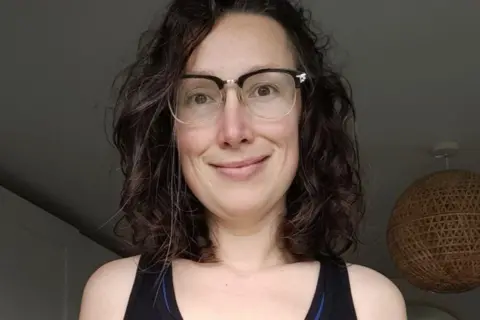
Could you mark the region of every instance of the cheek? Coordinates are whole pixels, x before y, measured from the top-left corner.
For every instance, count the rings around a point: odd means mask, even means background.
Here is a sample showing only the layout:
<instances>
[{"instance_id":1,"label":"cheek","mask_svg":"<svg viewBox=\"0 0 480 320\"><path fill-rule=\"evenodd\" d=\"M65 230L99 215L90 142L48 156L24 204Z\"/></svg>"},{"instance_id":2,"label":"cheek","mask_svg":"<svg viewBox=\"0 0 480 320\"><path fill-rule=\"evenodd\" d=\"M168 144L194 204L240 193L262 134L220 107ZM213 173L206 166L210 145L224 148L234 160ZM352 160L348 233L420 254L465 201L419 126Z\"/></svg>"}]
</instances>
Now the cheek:
<instances>
[{"instance_id":1,"label":"cheek","mask_svg":"<svg viewBox=\"0 0 480 320\"><path fill-rule=\"evenodd\" d=\"M295 121L289 125L288 130L284 130L286 145L286 149L288 161L296 169L291 169L296 171L297 164L298 166L299 154L299 143L298 138L299 140L298 129L298 125Z\"/></svg>"},{"instance_id":2,"label":"cheek","mask_svg":"<svg viewBox=\"0 0 480 320\"><path fill-rule=\"evenodd\" d=\"M203 154L210 144L211 139L211 135L208 131L210 130L204 130L196 128L181 127L176 129L176 134L175 139L177 146L179 156L182 166L185 166L196 158L201 156Z\"/></svg>"},{"instance_id":3,"label":"cheek","mask_svg":"<svg viewBox=\"0 0 480 320\"><path fill-rule=\"evenodd\" d=\"M274 126L272 128L272 137L277 137L278 143L283 146L287 147L289 152L298 152L298 148L299 124L298 125L299 119L298 113L296 109L294 109L291 114L290 114Z\"/></svg>"},{"instance_id":4,"label":"cheek","mask_svg":"<svg viewBox=\"0 0 480 320\"><path fill-rule=\"evenodd\" d=\"M296 166L298 165L299 153L299 113L298 109L294 109L292 113L286 118L284 123L279 134L281 138L282 145L285 149L286 154L285 155L288 166L292 166L292 170L296 170Z\"/></svg>"},{"instance_id":5,"label":"cheek","mask_svg":"<svg viewBox=\"0 0 480 320\"><path fill-rule=\"evenodd\" d=\"M179 155L181 158L188 154L192 153L193 150L191 150L193 146L191 142L191 137L192 135L186 130L177 130L176 133L175 139L179 153Z\"/></svg>"},{"instance_id":6,"label":"cheek","mask_svg":"<svg viewBox=\"0 0 480 320\"><path fill-rule=\"evenodd\" d=\"M194 165L196 156L201 153L198 148L199 144L195 143L195 136L191 130L186 130L182 128L182 129L176 131L176 141L178 153L181 174L184 178L187 184L192 189L192 184L195 179L193 178L195 174Z\"/></svg>"}]
</instances>

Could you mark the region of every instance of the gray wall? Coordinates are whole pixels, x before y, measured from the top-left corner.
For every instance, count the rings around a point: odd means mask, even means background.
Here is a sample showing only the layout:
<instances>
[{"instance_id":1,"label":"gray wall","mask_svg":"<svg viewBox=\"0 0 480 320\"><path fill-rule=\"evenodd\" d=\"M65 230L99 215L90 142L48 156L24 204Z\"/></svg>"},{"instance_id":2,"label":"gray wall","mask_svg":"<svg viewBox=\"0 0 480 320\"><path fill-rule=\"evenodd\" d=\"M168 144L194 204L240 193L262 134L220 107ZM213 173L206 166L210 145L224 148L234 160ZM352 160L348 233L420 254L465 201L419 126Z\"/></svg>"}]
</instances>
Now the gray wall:
<instances>
[{"instance_id":1,"label":"gray wall","mask_svg":"<svg viewBox=\"0 0 480 320\"><path fill-rule=\"evenodd\" d=\"M437 307L448 312L460 320L478 320L480 317L480 288L467 292L459 294L437 294L423 291L416 288L411 285L404 279L395 279L394 282L401 290L407 302L426 304Z\"/></svg>"},{"instance_id":2,"label":"gray wall","mask_svg":"<svg viewBox=\"0 0 480 320\"><path fill-rule=\"evenodd\" d=\"M117 258L114 254L83 236L75 229L5 189L0 187L0 295L0 320L25 320L29 319L48 320L78 320L79 309L83 289L88 278L93 271L105 262Z\"/></svg>"}]
</instances>

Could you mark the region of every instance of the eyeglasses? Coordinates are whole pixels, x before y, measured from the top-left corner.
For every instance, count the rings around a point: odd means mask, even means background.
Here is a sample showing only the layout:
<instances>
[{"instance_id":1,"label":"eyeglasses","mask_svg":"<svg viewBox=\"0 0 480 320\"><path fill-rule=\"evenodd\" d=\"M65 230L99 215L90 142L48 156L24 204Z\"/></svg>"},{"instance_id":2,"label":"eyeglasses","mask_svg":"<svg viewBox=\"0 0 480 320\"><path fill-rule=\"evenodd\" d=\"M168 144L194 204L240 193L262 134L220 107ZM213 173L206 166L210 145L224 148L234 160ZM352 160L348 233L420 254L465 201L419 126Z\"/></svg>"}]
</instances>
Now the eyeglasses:
<instances>
[{"instance_id":1,"label":"eyeglasses","mask_svg":"<svg viewBox=\"0 0 480 320\"><path fill-rule=\"evenodd\" d=\"M226 87L237 85L237 97L242 104L247 107L250 113L257 117L268 120L278 120L290 113L296 101L297 95L297 90L307 78L307 73L286 69L268 69L258 70L242 75L236 80L225 80L209 75L197 75L187 74L182 77L177 93L175 104L170 109L175 119L183 124L201 124L215 119L222 111L226 96Z\"/></svg>"}]
</instances>

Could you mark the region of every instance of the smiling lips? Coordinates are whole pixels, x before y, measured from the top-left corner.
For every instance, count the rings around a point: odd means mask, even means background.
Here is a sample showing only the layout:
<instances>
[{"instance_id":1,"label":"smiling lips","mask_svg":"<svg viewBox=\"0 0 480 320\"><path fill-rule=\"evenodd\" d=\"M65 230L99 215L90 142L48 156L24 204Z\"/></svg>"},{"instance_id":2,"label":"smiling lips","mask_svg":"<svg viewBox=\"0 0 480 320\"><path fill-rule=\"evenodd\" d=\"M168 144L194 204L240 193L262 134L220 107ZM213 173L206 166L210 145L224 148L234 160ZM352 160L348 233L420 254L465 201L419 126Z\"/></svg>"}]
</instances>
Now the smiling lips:
<instances>
[{"instance_id":1,"label":"smiling lips","mask_svg":"<svg viewBox=\"0 0 480 320\"><path fill-rule=\"evenodd\" d=\"M214 164L211 165L220 173L226 176L231 179L240 181L249 179L261 169L268 158L268 156L263 156L259 157L251 158L241 161L229 162Z\"/></svg>"}]
</instances>

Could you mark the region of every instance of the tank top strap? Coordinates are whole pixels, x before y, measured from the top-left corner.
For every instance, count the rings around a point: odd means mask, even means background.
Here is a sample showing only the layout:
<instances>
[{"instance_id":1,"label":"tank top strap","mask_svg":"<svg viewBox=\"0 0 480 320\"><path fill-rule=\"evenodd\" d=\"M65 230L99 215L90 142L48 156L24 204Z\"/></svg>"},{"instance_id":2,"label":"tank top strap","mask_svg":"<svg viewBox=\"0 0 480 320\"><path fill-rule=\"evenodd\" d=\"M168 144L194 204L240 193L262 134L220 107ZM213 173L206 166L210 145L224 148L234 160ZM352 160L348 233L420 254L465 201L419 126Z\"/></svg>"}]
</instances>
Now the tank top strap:
<instances>
[{"instance_id":1,"label":"tank top strap","mask_svg":"<svg viewBox=\"0 0 480 320\"><path fill-rule=\"evenodd\" d=\"M324 312L323 310L325 306L325 277L324 266L321 262L320 266L320 270L317 281L316 288L310 307L307 314L305 318L307 320L320 320Z\"/></svg>"},{"instance_id":2,"label":"tank top strap","mask_svg":"<svg viewBox=\"0 0 480 320\"><path fill-rule=\"evenodd\" d=\"M167 296L167 287L169 280L167 280L171 275L171 268L170 264L162 265L154 262L150 256L142 255L139 260L134 282L130 295L124 319L127 320L138 320L136 319L148 320L171 319L168 309L168 302L171 298Z\"/></svg>"},{"instance_id":3,"label":"tank top strap","mask_svg":"<svg viewBox=\"0 0 480 320\"><path fill-rule=\"evenodd\" d=\"M335 320L339 319L346 320L357 320L351 292L347 266L343 260L337 260L333 261L328 261L322 262L322 270L324 277L324 285L325 297L323 311L321 318L315 319L313 320Z\"/></svg>"}]
</instances>

